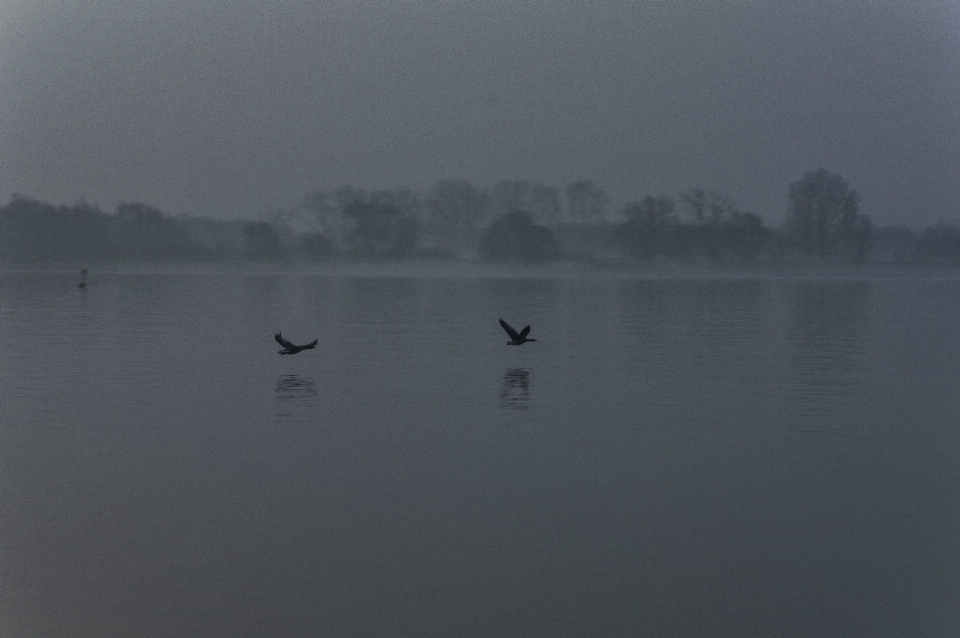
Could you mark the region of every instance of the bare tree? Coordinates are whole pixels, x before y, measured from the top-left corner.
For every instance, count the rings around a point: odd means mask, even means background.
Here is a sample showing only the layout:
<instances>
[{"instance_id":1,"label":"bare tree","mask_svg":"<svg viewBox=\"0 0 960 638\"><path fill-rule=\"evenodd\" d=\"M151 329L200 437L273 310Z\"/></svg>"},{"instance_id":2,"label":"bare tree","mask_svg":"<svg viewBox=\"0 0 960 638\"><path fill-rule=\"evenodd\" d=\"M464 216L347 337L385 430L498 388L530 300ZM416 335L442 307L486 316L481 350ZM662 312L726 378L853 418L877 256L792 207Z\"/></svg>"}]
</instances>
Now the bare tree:
<instances>
[{"instance_id":1,"label":"bare tree","mask_svg":"<svg viewBox=\"0 0 960 638\"><path fill-rule=\"evenodd\" d=\"M301 207L312 214L318 230L328 237L341 241L345 238L350 226L349 222L344 215L344 211L353 203L369 203L371 194L366 189L358 188L348 185L343 185L335 189L311 192L304 197Z\"/></svg>"},{"instance_id":2,"label":"bare tree","mask_svg":"<svg viewBox=\"0 0 960 638\"><path fill-rule=\"evenodd\" d=\"M559 189L543 185L538 182L529 180L517 181L503 180L495 184L491 191L493 209L497 215L502 215L517 211L527 211L537 223L550 226L556 225L560 217L560 208Z\"/></svg>"},{"instance_id":3,"label":"bare tree","mask_svg":"<svg viewBox=\"0 0 960 638\"><path fill-rule=\"evenodd\" d=\"M697 223L703 223L718 224L732 220L734 215L741 213L740 209L732 198L720 192L712 190L708 191L700 187L692 187L679 193L678 198L679 202L683 204L689 216Z\"/></svg>"}]
</instances>

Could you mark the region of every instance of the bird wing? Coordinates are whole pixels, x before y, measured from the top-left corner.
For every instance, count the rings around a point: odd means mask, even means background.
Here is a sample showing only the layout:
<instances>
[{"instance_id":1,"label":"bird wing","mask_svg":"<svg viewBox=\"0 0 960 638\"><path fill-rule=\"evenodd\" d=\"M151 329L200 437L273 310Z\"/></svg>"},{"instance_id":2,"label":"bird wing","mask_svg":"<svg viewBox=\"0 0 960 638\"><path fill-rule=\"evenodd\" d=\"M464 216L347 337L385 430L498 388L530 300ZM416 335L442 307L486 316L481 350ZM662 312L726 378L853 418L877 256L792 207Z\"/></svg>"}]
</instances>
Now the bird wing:
<instances>
[{"instance_id":1,"label":"bird wing","mask_svg":"<svg viewBox=\"0 0 960 638\"><path fill-rule=\"evenodd\" d=\"M532 328L528 325L522 329L519 334L519 337L522 339L526 338Z\"/></svg>"},{"instance_id":2,"label":"bird wing","mask_svg":"<svg viewBox=\"0 0 960 638\"><path fill-rule=\"evenodd\" d=\"M519 336L516 330L515 330L500 317L499 323L511 338L511 339L516 340Z\"/></svg>"},{"instance_id":3,"label":"bird wing","mask_svg":"<svg viewBox=\"0 0 960 638\"><path fill-rule=\"evenodd\" d=\"M280 333L275 333L275 340L282 346L287 349L295 349L296 346L282 337Z\"/></svg>"},{"instance_id":4,"label":"bird wing","mask_svg":"<svg viewBox=\"0 0 960 638\"><path fill-rule=\"evenodd\" d=\"M298 346L302 349L314 349L318 342L318 339L314 340L308 344L302 346Z\"/></svg>"}]
</instances>

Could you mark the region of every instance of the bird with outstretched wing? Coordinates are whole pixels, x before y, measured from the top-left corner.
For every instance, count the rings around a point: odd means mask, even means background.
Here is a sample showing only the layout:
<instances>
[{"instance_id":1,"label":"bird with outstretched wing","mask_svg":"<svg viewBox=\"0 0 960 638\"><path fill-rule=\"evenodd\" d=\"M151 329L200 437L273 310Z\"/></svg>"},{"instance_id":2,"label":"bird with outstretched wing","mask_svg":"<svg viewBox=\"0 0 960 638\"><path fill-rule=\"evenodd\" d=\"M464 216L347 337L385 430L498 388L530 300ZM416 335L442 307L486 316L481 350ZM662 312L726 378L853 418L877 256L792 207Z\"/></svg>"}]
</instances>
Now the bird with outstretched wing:
<instances>
[{"instance_id":1,"label":"bird with outstretched wing","mask_svg":"<svg viewBox=\"0 0 960 638\"><path fill-rule=\"evenodd\" d=\"M532 328L529 325L525 326L522 330L518 332L501 318L499 320L500 324L510 337L511 341L507 342L507 345L513 345L518 346L524 343L537 341L536 339L526 338Z\"/></svg>"},{"instance_id":2,"label":"bird with outstretched wing","mask_svg":"<svg viewBox=\"0 0 960 638\"><path fill-rule=\"evenodd\" d=\"M296 354L304 350L315 348L318 342L318 339L304 345L295 345L281 336L279 332L275 334L275 339L284 349L277 352L281 355L289 355Z\"/></svg>"}]
</instances>

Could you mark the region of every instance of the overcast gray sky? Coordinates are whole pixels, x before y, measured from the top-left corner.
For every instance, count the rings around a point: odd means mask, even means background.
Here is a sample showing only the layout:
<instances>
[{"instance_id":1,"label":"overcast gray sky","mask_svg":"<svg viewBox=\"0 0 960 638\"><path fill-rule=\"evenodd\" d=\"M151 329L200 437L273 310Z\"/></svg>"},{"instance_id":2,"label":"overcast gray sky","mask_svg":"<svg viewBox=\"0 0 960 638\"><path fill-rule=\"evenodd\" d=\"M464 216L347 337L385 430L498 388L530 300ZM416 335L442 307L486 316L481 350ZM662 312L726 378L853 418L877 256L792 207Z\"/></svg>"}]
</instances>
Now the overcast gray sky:
<instances>
[{"instance_id":1,"label":"overcast gray sky","mask_svg":"<svg viewBox=\"0 0 960 638\"><path fill-rule=\"evenodd\" d=\"M142 200L170 213L250 216L298 202L305 192L342 185L429 188L436 180L459 176L483 186L501 179L531 179L562 188L575 179L592 179L607 189L617 203L696 185L721 190L775 224L783 219L788 185L806 170L822 167L842 174L862 195L862 210L879 222L933 223L939 218L960 223L960 2L769 2L651 3L544 2L196 3L45 2L0 0L0 194L21 193L60 204L84 198L110 209L119 201Z\"/></svg>"}]
</instances>

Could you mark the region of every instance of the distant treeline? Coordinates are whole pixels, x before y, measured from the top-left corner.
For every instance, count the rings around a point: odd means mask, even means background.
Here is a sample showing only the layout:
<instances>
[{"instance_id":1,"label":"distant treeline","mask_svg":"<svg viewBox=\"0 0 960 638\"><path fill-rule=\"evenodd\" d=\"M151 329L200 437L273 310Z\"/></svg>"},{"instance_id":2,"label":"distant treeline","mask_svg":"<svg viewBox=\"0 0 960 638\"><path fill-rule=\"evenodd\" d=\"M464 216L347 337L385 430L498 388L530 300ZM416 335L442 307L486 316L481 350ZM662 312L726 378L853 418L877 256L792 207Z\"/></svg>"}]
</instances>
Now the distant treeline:
<instances>
[{"instance_id":1,"label":"distant treeline","mask_svg":"<svg viewBox=\"0 0 960 638\"><path fill-rule=\"evenodd\" d=\"M859 197L841 176L822 169L808 172L790 186L788 214L781 227L769 228L758 214L743 210L723 193L693 187L674 195L646 196L611 210L611 197L592 181L576 181L562 191L531 181L503 181L484 189L460 179L439 181L427 194L405 189L369 190L349 186L307 194L299 207L253 221L227 221L197 217L170 216L142 203L121 203L111 214L85 202L60 207L16 194L0 211L0 261L7 264L185 261L196 262L227 261L315 262L338 259L382 260L474 258L507 263L543 263L562 259L683 262L721 264L804 262L857 264L960 265L960 228L944 223L917 231L903 226L874 228L869 217L859 211Z\"/></svg>"},{"instance_id":2,"label":"distant treeline","mask_svg":"<svg viewBox=\"0 0 960 638\"><path fill-rule=\"evenodd\" d=\"M114 214L107 214L97 207L83 203L66 206L57 206L20 196L14 196L0 211L0 258L5 263L51 263L71 261L101 261L134 262L169 260L201 261L215 258L216 252L212 248L195 241L183 220L171 218L148 206L138 203L118 205Z\"/></svg>"}]
</instances>

